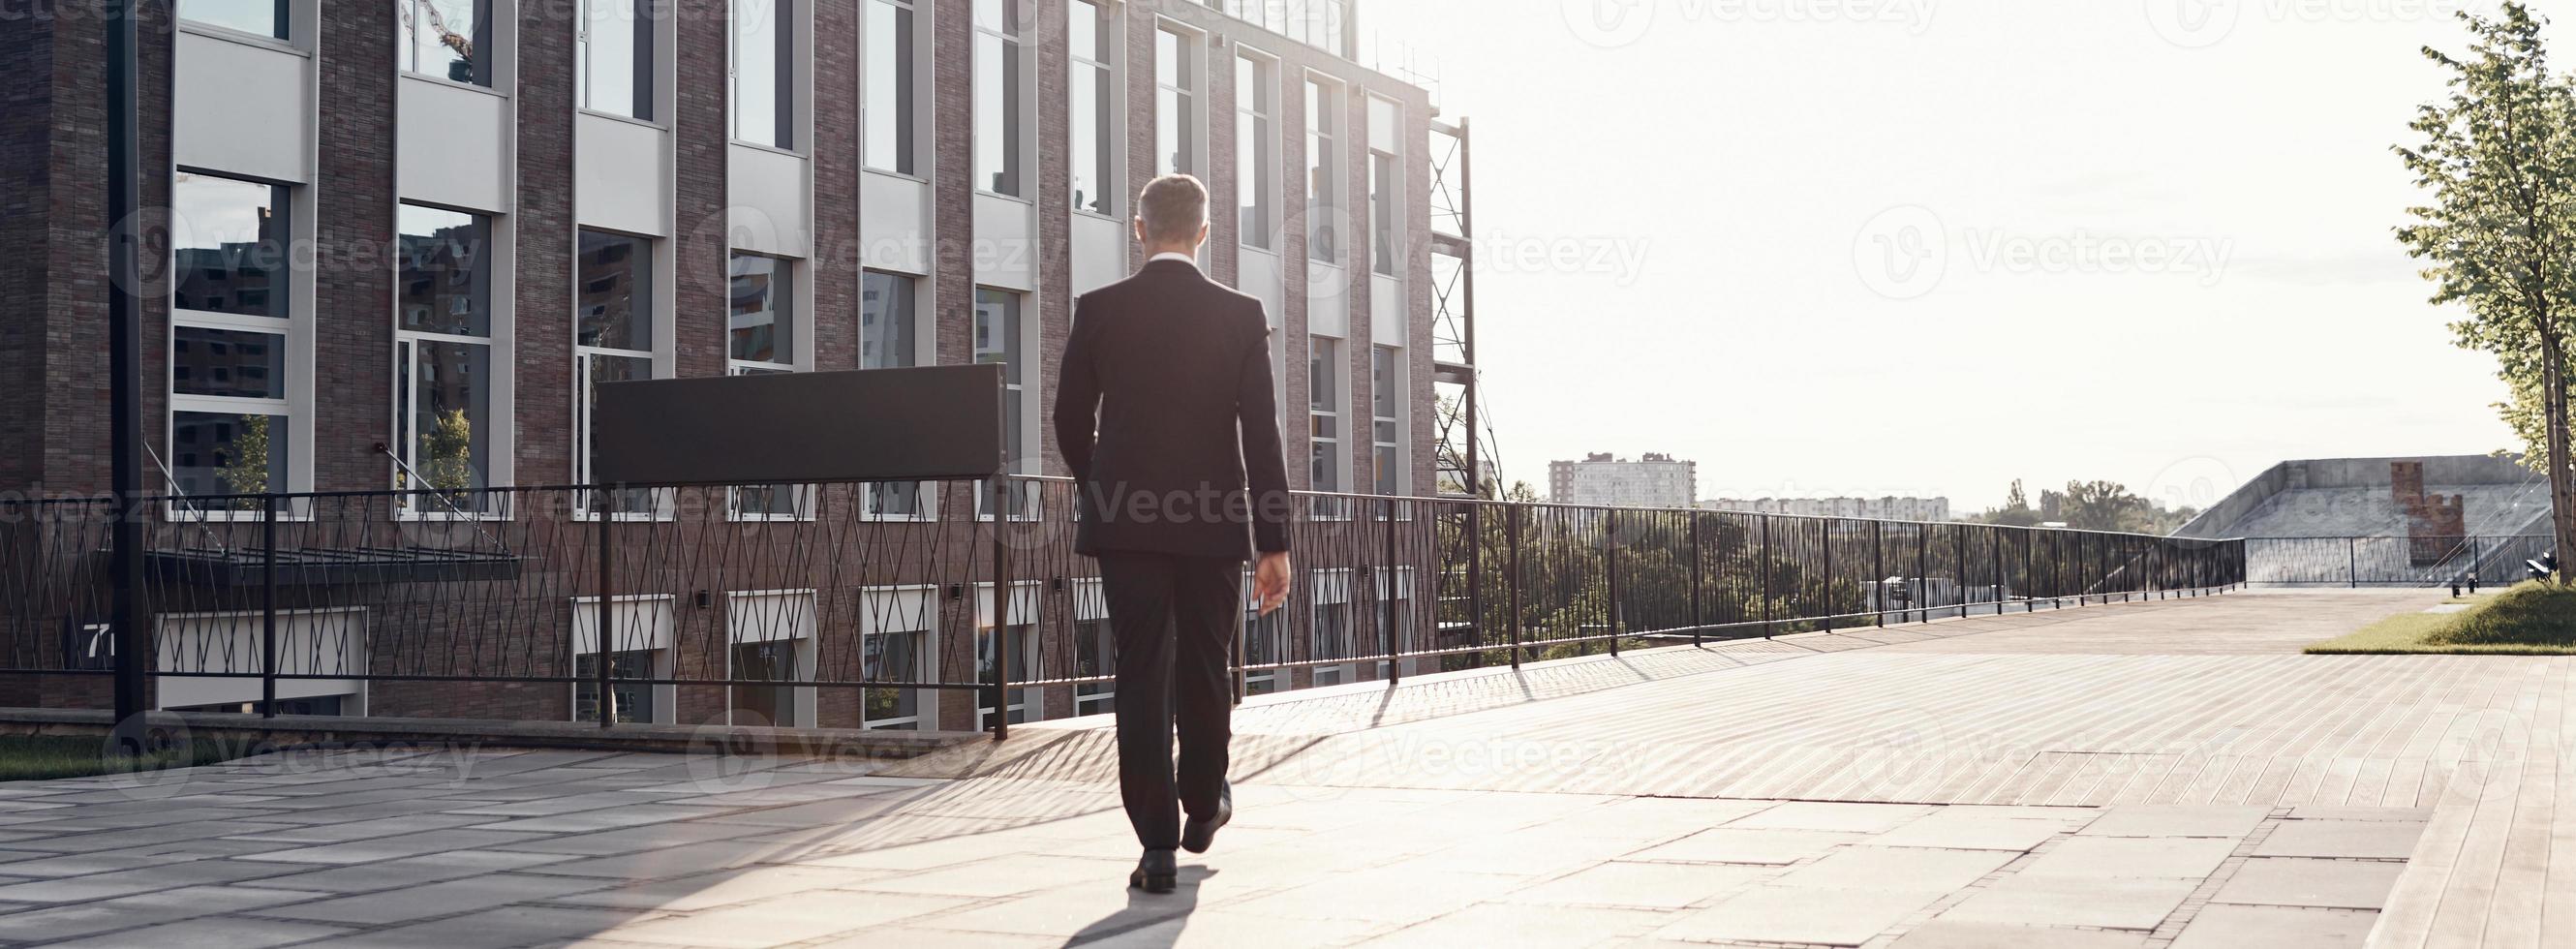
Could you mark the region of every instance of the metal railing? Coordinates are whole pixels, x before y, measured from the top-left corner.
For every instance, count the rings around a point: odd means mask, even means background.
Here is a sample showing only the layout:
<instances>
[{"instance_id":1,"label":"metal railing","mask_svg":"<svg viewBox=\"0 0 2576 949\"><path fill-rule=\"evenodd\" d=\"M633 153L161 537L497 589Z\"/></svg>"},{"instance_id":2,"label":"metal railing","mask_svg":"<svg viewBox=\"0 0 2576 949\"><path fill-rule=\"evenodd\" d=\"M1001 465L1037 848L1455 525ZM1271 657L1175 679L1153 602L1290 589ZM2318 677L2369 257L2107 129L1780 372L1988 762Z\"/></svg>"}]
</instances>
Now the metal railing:
<instances>
[{"instance_id":1,"label":"metal railing","mask_svg":"<svg viewBox=\"0 0 2576 949\"><path fill-rule=\"evenodd\" d=\"M123 661L144 661L163 708L461 718L1002 730L1011 723L1114 708L1111 638L1094 562L1073 552L1074 483L1058 478L1007 478L1000 481L617 490L578 487L286 494L157 501L143 506L146 579L138 614L152 620L150 656L115 656L107 623L105 545L117 511L105 501L0 501L0 699L0 705L103 705L105 675ZM1288 605L1265 618L1247 606L1234 649L1237 691L1252 694L1626 649L2221 591L2245 580L2245 544L2071 530L1301 492L1292 531L1297 583Z\"/></svg>"},{"instance_id":2,"label":"metal railing","mask_svg":"<svg viewBox=\"0 0 2576 949\"><path fill-rule=\"evenodd\" d=\"M2396 537L2361 537L2245 538L2248 582L2261 585L2366 587L2371 586L2437 587L2472 581L2501 586L2517 581L2525 575L2525 561L2537 558L2554 546L2547 536L2470 536Z\"/></svg>"}]
</instances>

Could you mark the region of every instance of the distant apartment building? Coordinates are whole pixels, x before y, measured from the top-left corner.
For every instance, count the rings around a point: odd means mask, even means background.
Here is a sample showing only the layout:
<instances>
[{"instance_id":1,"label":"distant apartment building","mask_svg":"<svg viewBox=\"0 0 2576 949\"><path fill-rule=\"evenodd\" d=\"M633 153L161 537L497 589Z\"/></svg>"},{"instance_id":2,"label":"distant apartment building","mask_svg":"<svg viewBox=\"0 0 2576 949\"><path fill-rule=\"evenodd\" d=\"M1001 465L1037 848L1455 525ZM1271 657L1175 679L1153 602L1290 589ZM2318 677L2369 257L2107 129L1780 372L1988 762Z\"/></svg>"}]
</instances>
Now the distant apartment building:
<instances>
[{"instance_id":1,"label":"distant apartment building","mask_svg":"<svg viewBox=\"0 0 2576 949\"><path fill-rule=\"evenodd\" d=\"M1746 499L1724 498L1701 501L1698 506L1706 509L1807 516L1860 518L1905 521L1945 521L1950 519L1950 501L1945 497L1922 498L1888 496L1873 498L1847 497L1815 498L1772 498Z\"/></svg>"},{"instance_id":2,"label":"distant apartment building","mask_svg":"<svg viewBox=\"0 0 2576 949\"><path fill-rule=\"evenodd\" d=\"M1617 458L1609 453L1592 453L1581 461L1553 461L1550 466L1550 498L1557 503L1633 507L1688 508L1696 494L1696 462L1676 459L1666 454L1648 453L1633 461Z\"/></svg>"}]
</instances>

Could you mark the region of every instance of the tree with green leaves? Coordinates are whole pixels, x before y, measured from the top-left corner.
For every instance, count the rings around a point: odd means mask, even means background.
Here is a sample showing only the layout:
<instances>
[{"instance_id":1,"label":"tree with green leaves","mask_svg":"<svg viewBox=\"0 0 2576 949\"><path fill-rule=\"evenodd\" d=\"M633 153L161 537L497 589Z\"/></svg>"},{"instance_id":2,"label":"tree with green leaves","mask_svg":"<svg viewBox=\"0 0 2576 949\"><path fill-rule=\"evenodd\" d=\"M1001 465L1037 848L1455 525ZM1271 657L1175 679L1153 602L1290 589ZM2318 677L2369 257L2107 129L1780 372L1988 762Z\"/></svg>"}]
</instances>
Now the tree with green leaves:
<instances>
[{"instance_id":1,"label":"tree with green leaves","mask_svg":"<svg viewBox=\"0 0 2576 949\"><path fill-rule=\"evenodd\" d=\"M217 474L231 494L241 496L257 495L271 491L270 416L251 414L243 416L229 446L230 454ZM256 509L261 503L247 498L237 498L230 503L233 508Z\"/></svg>"},{"instance_id":2,"label":"tree with green leaves","mask_svg":"<svg viewBox=\"0 0 2576 949\"><path fill-rule=\"evenodd\" d=\"M2430 201L2407 210L2412 220L2395 231L2410 255L2426 262L2423 275L2436 286L2430 302L2461 305L2466 315L2452 325L2459 346L2492 352L2516 397L2504 413L2530 443L2525 458L2549 476L2556 546L2563 554L2576 548L2576 487L2568 466L2565 304L2576 298L2570 254L2576 251L2576 96L2567 77L2551 72L2539 33L2541 24L2522 3L2507 3L2495 17L2458 13L2473 38L2466 55L2457 57L2426 46L2422 54L2447 73L2445 97L2421 106L2410 125L2421 143L2394 148Z\"/></svg>"}]
</instances>

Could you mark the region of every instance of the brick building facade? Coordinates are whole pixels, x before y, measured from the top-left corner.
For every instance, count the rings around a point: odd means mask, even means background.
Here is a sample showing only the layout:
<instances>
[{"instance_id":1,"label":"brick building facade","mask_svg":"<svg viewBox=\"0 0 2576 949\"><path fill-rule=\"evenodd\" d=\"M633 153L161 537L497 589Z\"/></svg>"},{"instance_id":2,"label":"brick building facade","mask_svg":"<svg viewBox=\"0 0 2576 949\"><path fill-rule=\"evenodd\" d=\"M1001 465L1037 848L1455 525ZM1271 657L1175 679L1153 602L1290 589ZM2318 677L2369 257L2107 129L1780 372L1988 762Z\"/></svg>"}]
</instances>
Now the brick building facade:
<instances>
[{"instance_id":1,"label":"brick building facade","mask_svg":"<svg viewBox=\"0 0 2576 949\"><path fill-rule=\"evenodd\" d=\"M1327 464L1291 465L1296 488L1428 495L1434 482L1427 93L1352 62L1345 4L1159 0L377 0L344 2L195 0L184 20L143 24L145 205L169 209L167 253L146 256L145 429L168 479L294 492L381 491L424 484L475 491L582 482L586 381L619 372L674 377L865 368L882 325L904 364L1018 363L1023 475L1067 473L1043 422L1075 297L1141 262L1124 222L1128 201L1173 153L1218 196L1207 271L1271 303L1289 457L1311 457L1307 408L1331 417ZM0 212L0 378L0 491L52 497L107 485L102 46L99 0L55 0L0 33ZM526 562L513 599L470 594L442 613L422 590L374 600L356 658L381 680L362 692L368 714L565 717L579 701L562 682L466 682L492 671L564 677L527 642L580 638L581 556ZM415 535L472 531L523 551L577 544L590 521L579 504L497 503L462 518L354 499L295 508L308 538L370 522ZM745 643L724 604L757 588L635 590L670 601L664 678L721 678ZM592 240L624 242L650 264L627 292L638 338L614 345L584 322L605 276ZM63 597L63 616L9 618L18 668L64 661L87 594ZM932 636L939 663L975 663L974 597L944 597ZM829 637L848 591L810 590L808 669L861 655ZM177 309L167 288L190 266L218 267L260 292ZM673 686L657 717L694 723L724 716L723 687ZM89 704L104 683L26 675L17 704ZM857 692L821 688L799 718L834 727L862 724ZM154 605L165 636L185 604L217 616L238 602L173 586ZM625 543L744 544L664 523ZM951 699L916 726L973 727L973 710ZM344 590L292 594L317 612L369 599ZM1101 176L1101 211L1074 205L1081 173ZM243 521L199 514L198 536L234 537ZM1086 111L1077 86L1106 73L1106 104ZM1040 655L1072 654L1069 625L1046 631ZM1070 688L1038 697L1039 718L1072 710ZM479 264L419 266L432 245ZM934 516L969 523L973 504L954 496ZM1105 166L1090 171L1077 146L1105 139Z\"/></svg>"}]
</instances>

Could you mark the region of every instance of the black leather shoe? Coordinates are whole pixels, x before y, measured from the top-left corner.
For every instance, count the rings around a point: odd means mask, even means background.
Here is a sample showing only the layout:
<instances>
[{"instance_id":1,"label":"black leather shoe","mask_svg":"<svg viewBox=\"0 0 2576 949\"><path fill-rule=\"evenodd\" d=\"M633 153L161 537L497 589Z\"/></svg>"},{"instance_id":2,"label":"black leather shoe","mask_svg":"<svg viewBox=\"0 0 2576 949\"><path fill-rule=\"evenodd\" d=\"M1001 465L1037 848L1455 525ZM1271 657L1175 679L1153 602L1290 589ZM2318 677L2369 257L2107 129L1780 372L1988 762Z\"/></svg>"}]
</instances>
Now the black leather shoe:
<instances>
[{"instance_id":1,"label":"black leather shoe","mask_svg":"<svg viewBox=\"0 0 2576 949\"><path fill-rule=\"evenodd\" d=\"M1176 856L1174 850L1145 850L1138 866L1130 875L1129 886L1152 894L1171 894L1176 888L1177 871Z\"/></svg>"},{"instance_id":2,"label":"black leather shoe","mask_svg":"<svg viewBox=\"0 0 2576 949\"><path fill-rule=\"evenodd\" d=\"M1214 814L1203 818L1194 816L1186 821L1182 838L1181 846L1193 853L1204 853L1211 847L1215 833L1229 822L1233 813L1230 783L1223 783L1221 787L1217 808Z\"/></svg>"}]
</instances>

